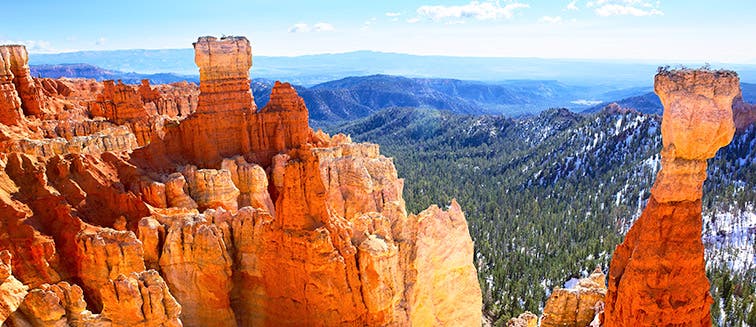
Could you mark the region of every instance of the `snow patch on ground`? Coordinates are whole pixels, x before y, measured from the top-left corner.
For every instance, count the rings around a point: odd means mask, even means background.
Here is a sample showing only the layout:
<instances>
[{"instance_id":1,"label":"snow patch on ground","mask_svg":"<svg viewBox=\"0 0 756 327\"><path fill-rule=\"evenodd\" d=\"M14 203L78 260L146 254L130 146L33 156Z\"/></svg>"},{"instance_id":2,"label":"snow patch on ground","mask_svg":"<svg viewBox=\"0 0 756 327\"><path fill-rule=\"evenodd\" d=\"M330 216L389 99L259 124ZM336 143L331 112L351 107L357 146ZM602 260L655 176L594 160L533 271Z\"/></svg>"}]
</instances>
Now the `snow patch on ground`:
<instances>
[{"instance_id":1,"label":"snow patch on ground","mask_svg":"<svg viewBox=\"0 0 756 327\"><path fill-rule=\"evenodd\" d=\"M707 262L724 262L732 269L736 271L743 271L747 269L756 267L756 211L753 204L748 204L743 211L719 211L704 214L703 221L703 239L706 250L706 256Z\"/></svg>"}]
</instances>

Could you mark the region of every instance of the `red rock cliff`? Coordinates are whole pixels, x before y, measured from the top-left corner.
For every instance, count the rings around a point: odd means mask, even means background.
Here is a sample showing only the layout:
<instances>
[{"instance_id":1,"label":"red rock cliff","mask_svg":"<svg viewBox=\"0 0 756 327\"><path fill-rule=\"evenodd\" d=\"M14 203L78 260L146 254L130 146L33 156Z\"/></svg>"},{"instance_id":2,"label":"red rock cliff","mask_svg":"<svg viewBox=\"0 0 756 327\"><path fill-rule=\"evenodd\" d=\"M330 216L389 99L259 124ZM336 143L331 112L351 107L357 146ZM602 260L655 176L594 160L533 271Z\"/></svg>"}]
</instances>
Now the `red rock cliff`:
<instances>
[{"instance_id":1,"label":"red rock cliff","mask_svg":"<svg viewBox=\"0 0 756 327\"><path fill-rule=\"evenodd\" d=\"M617 247L613 256L610 269L604 321L604 326L711 326L710 309L712 302L705 270L704 251L701 236L702 221L701 210L702 187L706 176L706 159L712 158L719 148L729 144L735 132L732 109L734 97L739 94L739 79L733 71L685 70L660 72L655 79L655 90L665 107L662 123L662 168L651 191L651 198L642 214L629 231L623 243Z\"/></svg>"}]
</instances>

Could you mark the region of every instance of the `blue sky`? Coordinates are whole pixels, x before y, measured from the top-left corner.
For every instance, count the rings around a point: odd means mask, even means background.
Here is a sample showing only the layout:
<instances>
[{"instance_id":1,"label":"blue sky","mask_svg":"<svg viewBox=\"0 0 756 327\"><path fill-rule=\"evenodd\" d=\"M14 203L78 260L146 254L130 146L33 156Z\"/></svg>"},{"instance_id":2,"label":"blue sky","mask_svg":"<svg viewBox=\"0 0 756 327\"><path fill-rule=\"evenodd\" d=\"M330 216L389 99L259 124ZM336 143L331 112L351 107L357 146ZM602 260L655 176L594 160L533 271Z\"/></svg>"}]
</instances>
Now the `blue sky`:
<instances>
[{"instance_id":1,"label":"blue sky","mask_svg":"<svg viewBox=\"0 0 756 327\"><path fill-rule=\"evenodd\" d=\"M295 55L370 50L400 53L471 56L659 60L756 63L756 21L751 17L756 11L756 1L748 0L506 0L495 1L445 0L400 1L392 0L349 1L337 0L315 1L164 1L157 0L107 1L54 1L3 1L4 18L0 21L0 43L26 43L30 51L40 53L85 50L186 48L201 35L245 35L253 44L253 53L259 55Z\"/></svg>"}]
</instances>

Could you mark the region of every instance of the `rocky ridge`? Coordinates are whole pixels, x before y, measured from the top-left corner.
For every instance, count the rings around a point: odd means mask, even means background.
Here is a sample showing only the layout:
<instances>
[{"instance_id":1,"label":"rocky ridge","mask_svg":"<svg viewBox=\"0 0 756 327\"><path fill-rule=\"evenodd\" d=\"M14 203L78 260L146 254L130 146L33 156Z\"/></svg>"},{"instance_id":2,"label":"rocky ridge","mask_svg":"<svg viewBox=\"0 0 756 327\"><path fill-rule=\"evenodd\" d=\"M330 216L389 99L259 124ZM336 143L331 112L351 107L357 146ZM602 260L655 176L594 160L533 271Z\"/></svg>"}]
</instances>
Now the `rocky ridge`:
<instances>
[{"instance_id":1,"label":"rocky ridge","mask_svg":"<svg viewBox=\"0 0 756 327\"><path fill-rule=\"evenodd\" d=\"M416 215L407 213L402 196L403 180L399 179L391 159L381 156L377 145L352 143L348 136L313 132L307 125L308 114L303 102L288 83L275 83L269 105L257 111L249 89L251 49L245 37L201 37L195 44L195 60L200 69L199 94L191 84L132 86L113 81L24 79L23 47L0 47L4 65L0 102L0 148L0 260L0 317L7 326L97 325L102 326L134 326L381 325L479 325L481 320L481 294L472 260L473 249L464 215L454 200L446 211L434 206ZM39 109L33 107L25 101L38 101ZM40 92L28 91L32 83Z\"/></svg>"}]
</instances>

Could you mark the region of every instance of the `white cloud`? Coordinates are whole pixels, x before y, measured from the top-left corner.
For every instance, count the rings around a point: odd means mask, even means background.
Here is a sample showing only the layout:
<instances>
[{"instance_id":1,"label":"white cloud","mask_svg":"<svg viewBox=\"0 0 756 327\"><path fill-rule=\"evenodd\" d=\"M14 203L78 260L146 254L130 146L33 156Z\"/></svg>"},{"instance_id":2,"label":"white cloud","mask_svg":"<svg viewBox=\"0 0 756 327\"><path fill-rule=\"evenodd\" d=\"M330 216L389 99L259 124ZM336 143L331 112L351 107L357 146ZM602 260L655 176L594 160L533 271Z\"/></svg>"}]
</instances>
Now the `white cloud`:
<instances>
[{"instance_id":1,"label":"white cloud","mask_svg":"<svg viewBox=\"0 0 756 327\"><path fill-rule=\"evenodd\" d=\"M407 23L413 24L419 22L420 20L419 18L415 17L416 18L411 18L406 20Z\"/></svg>"},{"instance_id":2,"label":"white cloud","mask_svg":"<svg viewBox=\"0 0 756 327\"><path fill-rule=\"evenodd\" d=\"M335 29L333 25L328 23L323 22L319 22L312 25L305 23L298 23L291 26L288 30L289 33L298 33L319 32L325 32L334 31Z\"/></svg>"},{"instance_id":3,"label":"white cloud","mask_svg":"<svg viewBox=\"0 0 756 327\"><path fill-rule=\"evenodd\" d=\"M660 1L653 2L646 0L597 0L588 2L587 6L593 8L596 14L603 17L614 16L634 16L638 17L645 16L663 15L664 13L659 9L660 5Z\"/></svg>"},{"instance_id":4,"label":"white cloud","mask_svg":"<svg viewBox=\"0 0 756 327\"><path fill-rule=\"evenodd\" d=\"M517 2L509 3L503 6L498 2L487 1L483 2L473 0L468 4L456 6L430 5L422 6L417 9L418 18L424 18L436 21L447 19L460 19L473 18L479 20L489 20L505 18L506 19L511 18L516 10L525 8L529 8L529 5Z\"/></svg>"},{"instance_id":5,"label":"white cloud","mask_svg":"<svg viewBox=\"0 0 756 327\"><path fill-rule=\"evenodd\" d=\"M401 13L397 12L387 12L384 14L388 17L396 17L401 16Z\"/></svg>"},{"instance_id":6,"label":"white cloud","mask_svg":"<svg viewBox=\"0 0 756 327\"><path fill-rule=\"evenodd\" d=\"M323 32L334 31L335 29L333 25L328 23L320 22L313 25L313 31L318 32Z\"/></svg>"},{"instance_id":7,"label":"white cloud","mask_svg":"<svg viewBox=\"0 0 756 327\"><path fill-rule=\"evenodd\" d=\"M577 0L573 0L566 6L566 10L571 11L576 11L580 9L577 6Z\"/></svg>"},{"instance_id":8,"label":"white cloud","mask_svg":"<svg viewBox=\"0 0 756 327\"><path fill-rule=\"evenodd\" d=\"M364 22L362 27L360 29L364 31L365 30L369 30L371 25L373 25L376 21L377 19L374 17L372 17Z\"/></svg>"},{"instance_id":9,"label":"white cloud","mask_svg":"<svg viewBox=\"0 0 756 327\"><path fill-rule=\"evenodd\" d=\"M560 16L544 16L539 19L539 22L546 23L554 24L563 22L562 21L562 17Z\"/></svg>"},{"instance_id":10,"label":"white cloud","mask_svg":"<svg viewBox=\"0 0 756 327\"><path fill-rule=\"evenodd\" d=\"M290 33L295 33L310 32L311 30L309 25L304 23L298 23L293 25L288 29L289 34Z\"/></svg>"},{"instance_id":11,"label":"white cloud","mask_svg":"<svg viewBox=\"0 0 756 327\"><path fill-rule=\"evenodd\" d=\"M37 53L48 53L59 52L58 50L52 47L50 41L40 40L0 40L0 44L6 45L9 44L17 44L24 45L28 52Z\"/></svg>"}]
</instances>

